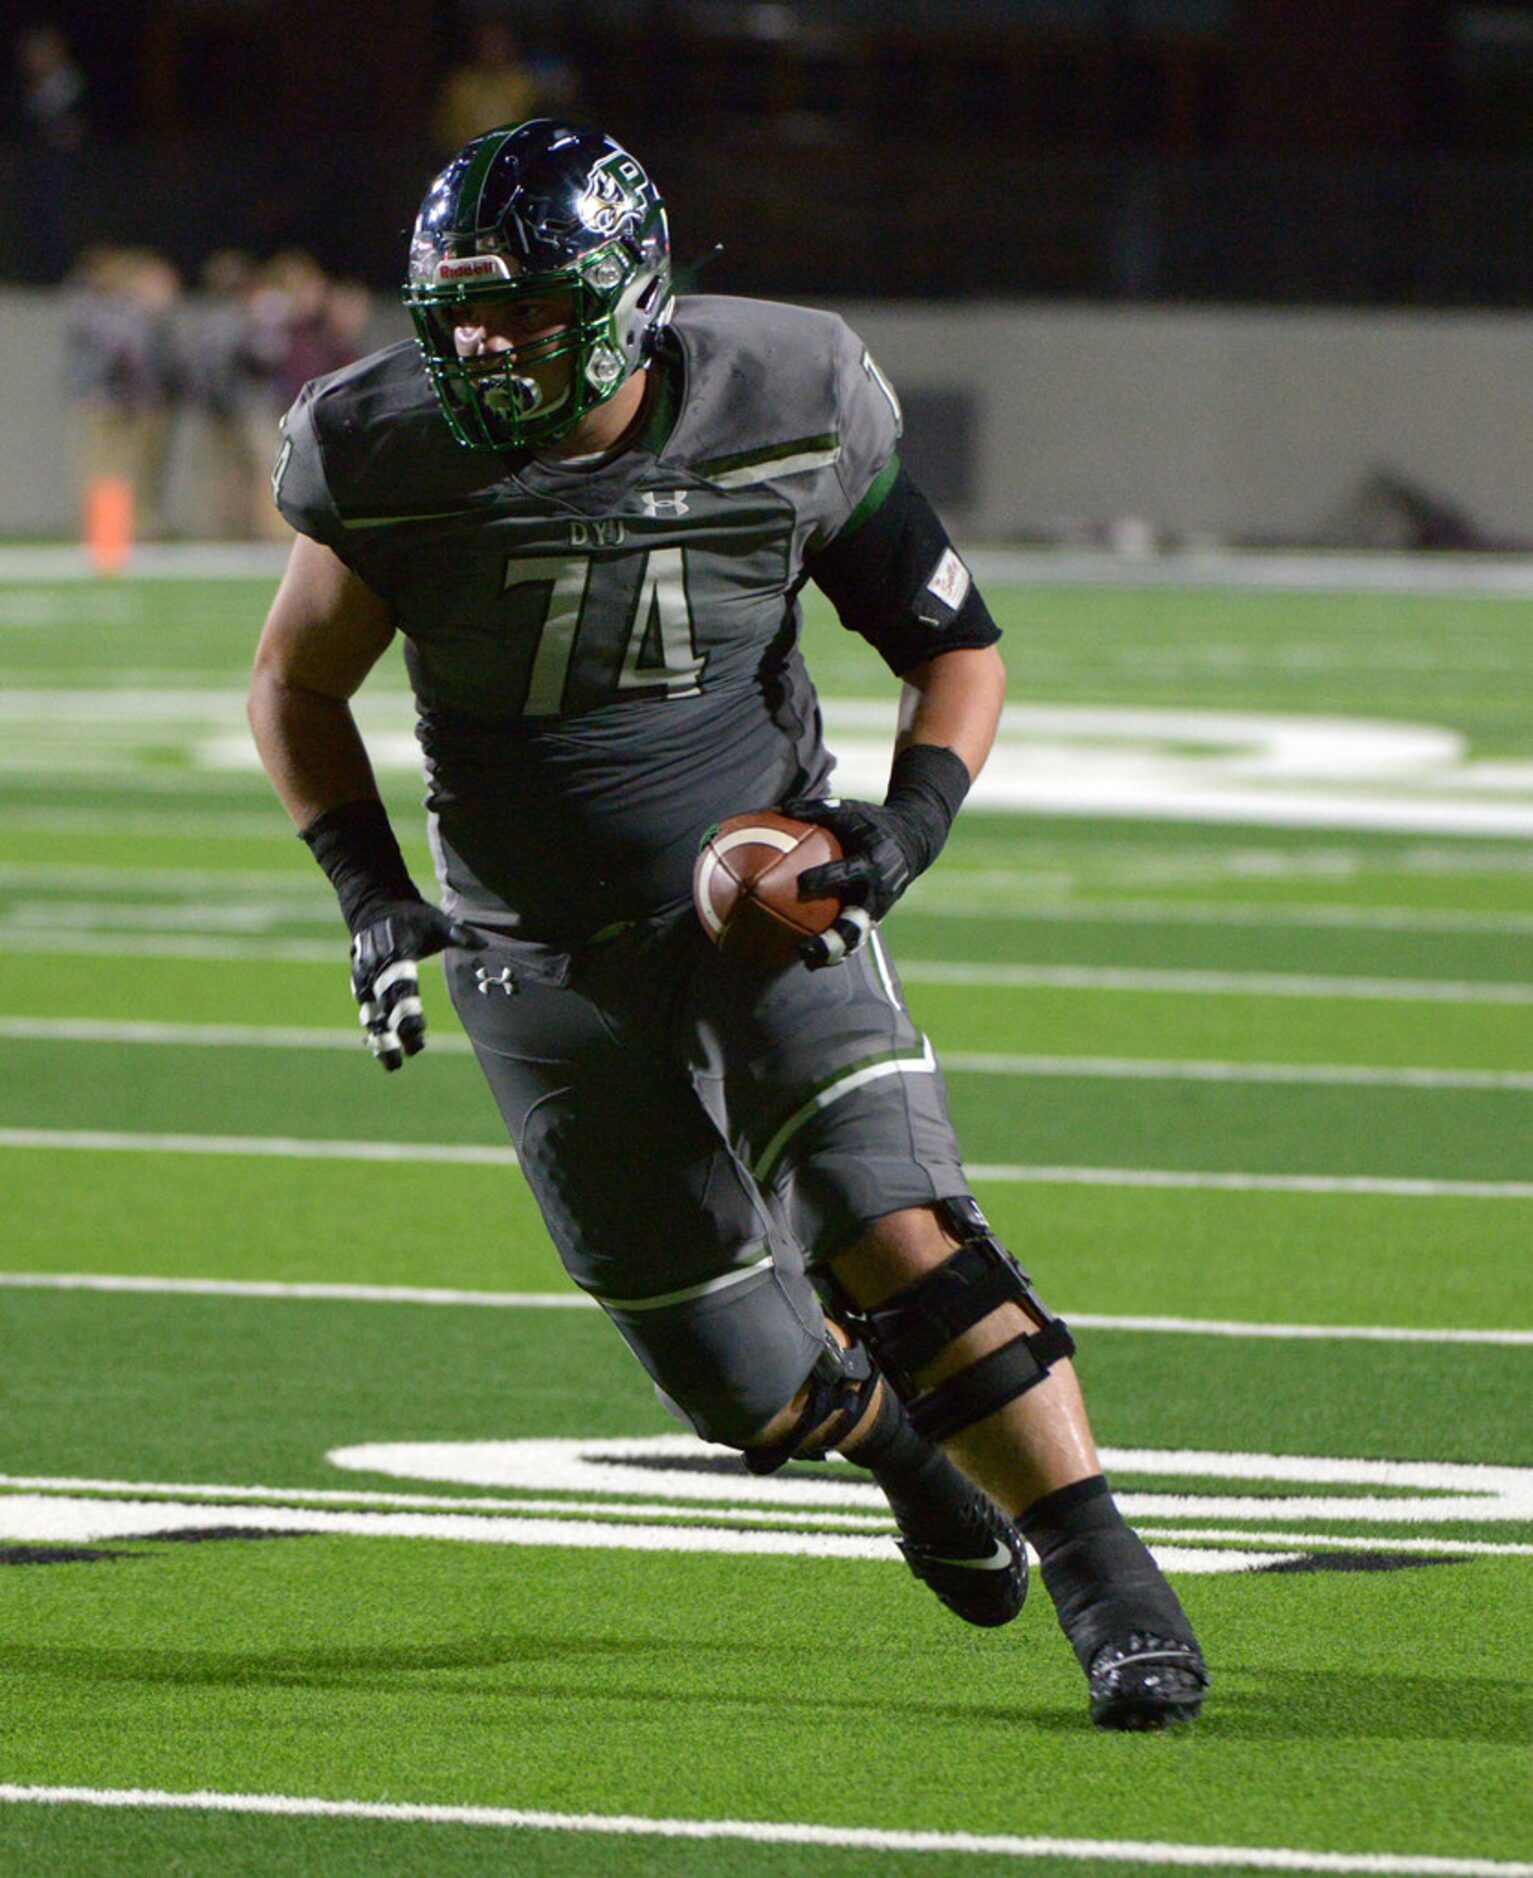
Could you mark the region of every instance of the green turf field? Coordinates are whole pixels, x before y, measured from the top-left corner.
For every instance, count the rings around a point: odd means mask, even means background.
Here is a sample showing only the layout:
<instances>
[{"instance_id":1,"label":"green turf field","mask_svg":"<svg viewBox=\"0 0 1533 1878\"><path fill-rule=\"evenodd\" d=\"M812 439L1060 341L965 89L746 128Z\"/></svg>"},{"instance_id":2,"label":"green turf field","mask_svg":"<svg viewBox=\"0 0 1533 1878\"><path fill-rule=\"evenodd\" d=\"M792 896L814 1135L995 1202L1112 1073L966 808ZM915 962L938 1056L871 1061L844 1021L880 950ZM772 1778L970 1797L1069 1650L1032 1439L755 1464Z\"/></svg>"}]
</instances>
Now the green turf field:
<instances>
[{"instance_id":1,"label":"green turf field","mask_svg":"<svg viewBox=\"0 0 1533 1878\"><path fill-rule=\"evenodd\" d=\"M563 1280L438 983L427 982L435 1044L399 1078L381 1076L359 1046L334 902L252 764L240 696L270 577L51 578L0 557L0 1873L865 1874L1288 1869L1498 1878L1532 1874L1533 1387L1533 601L1491 595L1197 585L986 584L1007 636L1016 712L942 862L888 923L911 1003L941 1055L980 1199L1082 1339L1080 1366L1113 1478L1200 1626L1216 1679L1204 1718L1172 1738L1097 1737L1042 1588L1010 1631L966 1631L906 1577L874 1492L838 1462L765 1481L702 1472L617 1338ZM816 613L809 634L834 743L855 779L887 748L889 687L865 650ZM402 673L391 662L359 706L413 864L426 875Z\"/></svg>"}]
</instances>

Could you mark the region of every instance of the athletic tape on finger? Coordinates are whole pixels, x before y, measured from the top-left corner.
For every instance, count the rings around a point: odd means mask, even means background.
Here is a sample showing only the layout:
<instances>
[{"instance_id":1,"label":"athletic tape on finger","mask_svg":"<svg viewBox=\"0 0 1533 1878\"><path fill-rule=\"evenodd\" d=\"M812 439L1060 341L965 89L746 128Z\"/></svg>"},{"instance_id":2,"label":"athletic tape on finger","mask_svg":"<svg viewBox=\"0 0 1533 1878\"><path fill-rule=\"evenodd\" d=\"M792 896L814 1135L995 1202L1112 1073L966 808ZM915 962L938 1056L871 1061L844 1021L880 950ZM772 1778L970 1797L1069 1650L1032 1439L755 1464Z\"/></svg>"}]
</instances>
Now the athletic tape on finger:
<instances>
[{"instance_id":1,"label":"athletic tape on finger","mask_svg":"<svg viewBox=\"0 0 1533 1878\"><path fill-rule=\"evenodd\" d=\"M374 998L380 998L398 983L408 981L413 991L418 988L418 975L415 960L400 960L384 968L373 981L371 991Z\"/></svg>"}]
</instances>

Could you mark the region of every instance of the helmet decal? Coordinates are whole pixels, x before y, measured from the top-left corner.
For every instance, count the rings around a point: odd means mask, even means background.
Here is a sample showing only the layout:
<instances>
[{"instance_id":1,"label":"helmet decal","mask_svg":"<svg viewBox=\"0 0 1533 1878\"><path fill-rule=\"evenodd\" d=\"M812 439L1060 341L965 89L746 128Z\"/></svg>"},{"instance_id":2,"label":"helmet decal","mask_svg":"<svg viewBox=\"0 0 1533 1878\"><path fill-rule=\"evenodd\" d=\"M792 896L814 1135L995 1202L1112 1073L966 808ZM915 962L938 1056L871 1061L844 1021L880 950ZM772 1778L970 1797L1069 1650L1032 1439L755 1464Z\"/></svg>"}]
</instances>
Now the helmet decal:
<instances>
[{"instance_id":1,"label":"helmet decal","mask_svg":"<svg viewBox=\"0 0 1533 1878\"><path fill-rule=\"evenodd\" d=\"M637 186L645 181L644 173L633 159L622 151L591 169L587 186L577 205L577 211L585 227L606 238L616 237L642 218L642 199Z\"/></svg>"},{"instance_id":2,"label":"helmet decal","mask_svg":"<svg viewBox=\"0 0 1533 1878\"><path fill-rule=\"evenodd\" d=\"M457 282L507 280L511 278L511 272L503 256L488 253L463 259L446 258L438 261L435 268L435 280L440 284L448 284Z\"/></svg>"}]
</instances>

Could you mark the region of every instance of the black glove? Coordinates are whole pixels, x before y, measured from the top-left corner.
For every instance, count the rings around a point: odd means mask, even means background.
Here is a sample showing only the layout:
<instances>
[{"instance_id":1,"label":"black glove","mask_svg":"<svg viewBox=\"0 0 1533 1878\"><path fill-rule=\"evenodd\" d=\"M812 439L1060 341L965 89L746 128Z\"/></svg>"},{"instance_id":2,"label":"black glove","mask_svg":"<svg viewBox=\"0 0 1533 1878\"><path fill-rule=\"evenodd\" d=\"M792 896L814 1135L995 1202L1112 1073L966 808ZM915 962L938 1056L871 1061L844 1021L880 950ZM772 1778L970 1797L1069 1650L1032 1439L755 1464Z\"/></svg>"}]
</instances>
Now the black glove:
<instances>
[{"instance_id":1,"label":"black glove","mask_svg":"<svg viewBox=\"0 0 1533 1878\"><path fill-rule=\"evenodd\" d=\"M386 909L354 935L351 951L351 982L370 1050L386 1071L398 1070L406 1056L417 1054L424 1046L426 1029L415 962L452 944L479 950L486 943L483 937L424 901L389 902Z\"/></svg>"},{"instance_id":2,"label":"black glove","mask_svg":"<svg viewBox=\"0 0 1533 1878\"><path fill-rule=\"evenodd\" d=\"M380 801L369 799L327 810L301 833L335 888L352 937L351 981L370 1051L391 1072L424 1047L425 1027L416 962L453 944L479 950L487 943L478 932L453 920L423 899L410 877Z\"/></svg>"},{"instance_id":3,"label":"black glove","mask_svg":"<svg viewBox=\"0 0 1533 1878\"><path fill-rule=\"evenodd\" d=\"M842 844L844 858L805 871L798 884L801 899L834 895L842 899L842 912L825 932L806 938L799 946L800 955L812 970L838 963L863 945L874 925L884 917L913 880L936 860L970 784L969 770L955 752L944 746L917 744L906 747L895 759L884 804L804 798L782 803L781 813L828 828Z\"/></svg>"}]
</instances>

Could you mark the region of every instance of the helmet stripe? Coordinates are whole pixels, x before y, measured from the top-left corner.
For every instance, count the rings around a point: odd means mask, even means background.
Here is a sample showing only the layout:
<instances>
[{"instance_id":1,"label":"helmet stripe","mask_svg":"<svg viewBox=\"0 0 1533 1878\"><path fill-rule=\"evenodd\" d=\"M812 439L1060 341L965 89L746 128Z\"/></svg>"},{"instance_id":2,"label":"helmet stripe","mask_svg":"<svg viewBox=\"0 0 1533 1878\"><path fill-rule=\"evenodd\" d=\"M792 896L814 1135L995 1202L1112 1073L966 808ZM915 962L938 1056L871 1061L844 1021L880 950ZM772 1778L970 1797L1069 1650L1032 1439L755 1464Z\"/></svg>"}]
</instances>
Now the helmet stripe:
<instances>
[{"instance_id":1,"label":"helmet stripe","mask_svg":"<svg viewBox=\"0 0 1533 1878\"><path fill-rule=\"evenodd\" d=\"M508 127L498 136L493 132L486 134L460 186L458 197L460 209L472 204L472 218L468 227L476 231L482 226L481 203L488 176L497 158L514 133L516 127Z\"/></svg>"}]
</instances>

